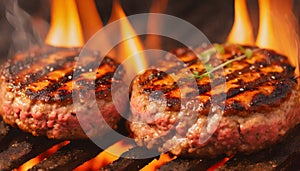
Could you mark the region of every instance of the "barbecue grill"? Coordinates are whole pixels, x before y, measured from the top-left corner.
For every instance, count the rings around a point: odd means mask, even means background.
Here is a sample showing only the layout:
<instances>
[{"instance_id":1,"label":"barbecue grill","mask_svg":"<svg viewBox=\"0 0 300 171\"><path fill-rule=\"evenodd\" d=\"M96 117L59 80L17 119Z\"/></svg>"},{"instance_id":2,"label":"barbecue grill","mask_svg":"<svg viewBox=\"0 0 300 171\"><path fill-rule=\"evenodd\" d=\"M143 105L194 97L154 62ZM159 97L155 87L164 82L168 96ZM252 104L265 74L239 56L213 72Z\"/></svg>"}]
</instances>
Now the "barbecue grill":
<instances>
[{"instance_id":1,"label":"barbecue grill","mask_svg":"<svg viewBox=\"0 0 300 171\"><path fill-rule=\"evenodd\" d=\"M232 157L224 164L222 156L216 159L193 159L177 158L161 166L158 170L205 170L215 168L226 171L233 170L300 170L300 134L299 136L300 126L297 126L282 142L272 147L251 155L237 155ZM1 119L0 124L0 170L11 170L17 168L24 163L42 153L53 146L62 142L55 140L50 140L44 137L36 137L6 125ZM72 170L87 161L93 158L99 153L106 149L100 148L90 141L76 140L78 141L72 141L58 150L53 154L32 167L30 170ZM125 158L121 157L117 160L101 169L102 170L139 170L156 158L138 159L134 159L143 156L144 152L151 153L151 151L141 147L134 147L120 156L128 156Z\"/></svg>"},{"instance_id":2,"label":"barbecue grill","mask_svg":"<svg viewBox=\"0 0 300 171\"><path fill-rule=\"evenodd\" d=\"M0 170L10 170L19 168L23 164L35 157L41 155L50 148L57 145L61 147L53 154L47 156L37 164L33 166L30 170L72 170L84 163L95 157L100 153L105 150L100 148L92 142L88 140L81 140L65 141L51 140L44 137L36 137L9 126L0 119ZM203 159L177 158L162 165L158 170L205 170L218 168L220 170L300 170L300 124L281 142L269 148L250 155L244 155L240 154L228 157L222 156L215 159ZM197 17L191 17L194 13L189 11L190 5L183 6L179 4L175 6L181 9L182 16L181 17L191 22L204 31L211 41L216 42L224 42L228 32L232 23L232 16L227 17L229 11L233 10L228 8L220 12L221 17L224 13L227 21L221 20L219 25L223 25L225 29L221 29L223 32L219 32L214 28L215 22L208 16L217 11L215 10L224 5L224 2L211 1L206 4L216 6L216 9L211 9L203 12L201 20ZM141 160L140 158L144 153L149 153L154 152L141 147L134 147L121 155L119 159L103 167L101 170L139 170L160 156ZM165 49L170 49L174 48L174 44L169 44ZM207 26L198 24L192 21L210 24ZM170 14L176 14L176 11L166 11ZM254 30L257 30L257 23L254 22ZM100 12L110 14L107 11L99 10ZM121 139L113 141L111 145L121 140ZM300 0L296 0L296 4L300 4ZM252 16L255 22L256 16ZM230 3L225 6L231 6ZM127 156L125 159L121 156ZM258 4L250 4L255 6ZM110 135L108 134L104 139ZM124 132L124 130L119 131Z\"/></svg>"}]
</instances>

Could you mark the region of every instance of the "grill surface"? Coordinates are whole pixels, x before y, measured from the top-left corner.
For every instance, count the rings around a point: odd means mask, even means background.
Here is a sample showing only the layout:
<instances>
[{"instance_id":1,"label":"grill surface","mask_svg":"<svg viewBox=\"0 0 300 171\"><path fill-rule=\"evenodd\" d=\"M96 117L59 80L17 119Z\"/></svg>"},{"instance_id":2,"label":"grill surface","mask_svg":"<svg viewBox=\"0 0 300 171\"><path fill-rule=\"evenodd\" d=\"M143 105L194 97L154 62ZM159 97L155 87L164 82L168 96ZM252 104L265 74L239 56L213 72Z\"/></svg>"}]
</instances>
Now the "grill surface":
<instances>
[{"instance_id":1,"label":"grill surface","mask_svg":"<svg viewBox=\"0 0 300 171\"><path fill-rule=\"evenodd\" d=\"M259 169L270 170L300 170L300 125L298 125L282 142L270 148L248 156L241 155L237 155L233 157L218 169L225 171L234 170L255 170ZM60 143L60 141L50 140L44 137L35 137L31 135L10 127L0 120L0 170L11 170L18 167L27 161L45 151L54 145ZM86 161L94 157L103 150L98 147L90 141L73 141L61 148L51 156L34 166L31 170L72 170ZM139 170L156 158L140 159L135 159L144 154L154 152L141 147L135 147L122 154L122 156L131 156L128 158L120 158L114 162L102 168L101 170L113 171L114 170ZM178 158L165 164L158 169L162 171L169 170L206 170L210 168L221 161L225 156L214 159L188 159Z\"/></svg>"}]
</instances>

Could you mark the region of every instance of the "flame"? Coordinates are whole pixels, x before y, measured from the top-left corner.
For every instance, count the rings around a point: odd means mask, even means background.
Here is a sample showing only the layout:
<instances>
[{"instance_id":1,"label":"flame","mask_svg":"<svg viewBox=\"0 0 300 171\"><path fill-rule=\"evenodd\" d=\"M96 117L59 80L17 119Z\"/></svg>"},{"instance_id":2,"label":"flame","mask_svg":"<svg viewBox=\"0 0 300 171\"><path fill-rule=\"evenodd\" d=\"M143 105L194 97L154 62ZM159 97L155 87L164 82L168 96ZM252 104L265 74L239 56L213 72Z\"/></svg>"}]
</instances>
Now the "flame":
<instances>
[{"instance_id":1,"label":"flame","mask_svg":"<svg viewBox=\"0 0 300 171\"><path fill-rule=\"evenodd\" d=\"M160 167L166 163L177 158L175 157L177 156L171 157L167 154L161 154L158 160L156 159L155 159L139 171L148 171L152 170L151 171L159 169L159 167Z\"/></svg>"},{"instance_id":2,"label":"flame","mask_svg":"<svg viewBox=\"0 0 300 171\"><path fill-rule=\"evenodd\" d=\"M84 43L83 38L82 30L79 15L77 9L77 4L76 6L75 0L52 0L51 9L51 22L49 31L46 38L45 42L50 45L60 47L82 47Z\"/></svg>"},{"instance_id":3,"label":"flame","mask_svg":"<svg viewBox=\"0 0 300 171\"><path fill-rule=\"evenodd\" d=\"M224 166L227 161L228 161L232 158L234 157L232 156L228 156L230 157L226 157L220 161L209 168L208 167L207 171L213 171L217 170L223 166Z\"/></svg>"},{"instance_id":4,"label":"flame","mask_svg":"<svg viewBox=\"0 0 300 171\"><path fill-rule=\"evenodd\" d=\"M64 146L65 146L71 142L69 141L64 141L60 143L56 145L55 145L46 151L40 154L36 157L31 159L23 164L17 169L15 170L18 171L26 171L28 170L43 160L51 156L52 155L58 150Z\"/></svg>"},{"instance_id":5,"label":"flame","mask_svg":"<svg viewBox=\"0 0 300 171\"><path fill-rule=\"evenodd\" d=\"M130 23L126 18L126 15L121 6L118 0L114 0L113 5L113 9L111 17L110 22L114 21L118 19L122 19L120 23L121 33L121 34L125 41L121 42L119 46L117 55L119 59L124 60L124 58L130 57L134 55L135 55L133 61L135 63L130 66L125 66L125 68L127 72L131 72L133 67L136 72L139 71L143 70L147 65L147 63L144 56L140 52L144 51L143 45L140 39L137 37L135 32ZM139 53L139 55L135 54Z\"/></svg>"},{"instance_id":6,"label":"flame","mask_svg":"<svg viewBox=\"0 0 300 171\"><path fill-rule=\"evenodd\" d=\"M257 45L264 48L269 48L287 56L289 58L293 65L297 67L297 75L299 71L298 72L299 43L299 39L297 31L297 26L295 18L293 14L293 0L259 0L259 7L260 17L259 15L260 22L258 34L256 42Z\"/></svg>"},{"instance_id":7,"label":"flame","mask_svg":"<svg viewBox=\"0 0 300 171\"><path fill-rule=\"evenodd\" d=\"M89 170L98 170L103 167L109 164L118 159L121 154L127 151L131 148L132 148L132 145L124 141L120 141L116 143L108 148L104 151L99 154L94 158L86 162L80 166L75 169L74 170L74 171ZM110 154L113 153L117 155ZM109 153L110 151L112 153ZM108 150L109 152L107 152Z\"/></svg>"},{"instance_id":8,"label":"flame","mask_svg":"<svg viewBox=\"0 0 300 171\"><path fill-rule=\"evenodd\" d=\"M247 7L246 0L235 0L234 3L234 12L235 10L234 17L234 23L232 27L232 29L228 36L227 41L231 43L237 43L242 44L253 45L254 41L254 37L253 33L252 26L249 16Z\"/></svg>"},{"instance_id":9,"label":"flame","mask_svg":"<svg viewBox=\"0 0 300 171\"><path fill-rule=\"evenodd\" d=\"M103 24L98 14L98 12L94 0L84 0L86 1L80 0L76 0L77 5L81 23L82 23L82 27L85 41L89 40L89 38L93 36L95 33L103 27Z\"/></svg>"},{"instance_id":10,"label":"flame","mask_svg":"<svg viewBox=\"0 0 300 171\"><path fill-rule=\"evenodd\" d=\"M145 47L146 45L147 49L161 49L161 37L158 35L154 35L148 34L145 41ZM168 0L153 0L152 3L149 13L163 13L166 9L168 2ZM153 32L158 29L162 29L160 27L162 21L161 21L156 18L149 16L148 23L148 28L149 32Z\"/></svg>"}]
</instances>

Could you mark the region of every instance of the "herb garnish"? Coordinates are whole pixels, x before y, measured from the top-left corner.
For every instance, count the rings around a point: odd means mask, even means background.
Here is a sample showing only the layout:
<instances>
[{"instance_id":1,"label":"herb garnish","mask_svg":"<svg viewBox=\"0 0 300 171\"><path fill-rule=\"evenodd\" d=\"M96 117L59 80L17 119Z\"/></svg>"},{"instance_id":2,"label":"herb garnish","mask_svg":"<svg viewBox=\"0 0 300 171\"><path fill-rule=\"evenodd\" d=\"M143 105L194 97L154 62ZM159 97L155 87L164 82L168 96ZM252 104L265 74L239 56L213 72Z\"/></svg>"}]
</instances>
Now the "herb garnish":
<instances>
[{"instance_id":1,"label":"herb garnish","mask_svg":"<svg viewBox=\"0 0 300 171\"><path fill-rule=\"evenodd\" d=\"M244 47L240 46L239 45L239 49L243 52L243 54L227 61L215 67L214 67L210 64L207 63L210 59L212 55L218 53L222 54L225 53L225 50L223 46L219 44L213 44L215 45L211 48L197 55L204 64L206 72L202 74L201 74L197 71L193 71L194 78L198 80L200 80L205 77L208 76L212 78L214 77L213 72L217 70L226 66L229 67L232 65L232 62L241 60L245 58L250 58L252 57L254 52L256 52L260 51L260 49L256 49L252 50L248 48L245 49Z\"/></svg>"}]
</instances>

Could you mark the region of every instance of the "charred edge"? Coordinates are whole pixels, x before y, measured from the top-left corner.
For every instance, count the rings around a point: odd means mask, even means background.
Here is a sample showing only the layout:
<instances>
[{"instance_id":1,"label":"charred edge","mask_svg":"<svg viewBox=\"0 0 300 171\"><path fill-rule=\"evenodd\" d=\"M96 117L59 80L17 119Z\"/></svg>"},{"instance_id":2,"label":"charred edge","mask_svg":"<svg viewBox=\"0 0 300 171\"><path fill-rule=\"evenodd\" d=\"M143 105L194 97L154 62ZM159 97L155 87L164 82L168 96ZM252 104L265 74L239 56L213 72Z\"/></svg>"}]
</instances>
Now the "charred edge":
<instances>
[{"instance_id":1,"label":"charred edge","mask_svg":"<svg viewBox=\"0 0 300 171\"><path fill-rule=\"evenodd\" d=\"M169 75L168 74L162 71L154 70L155 69L146 71L146 74L150 73L149 75L145 76L143 77L145 78L139 77L140 81L139 79L140 82L139 83L140 86L145 86L149 84L151 82L153 82L164 79L165 78Z\"/></svg>"},{"instance_id":2,"label":"charred edge","mask_svg":"<svg viewBox=\"0 0 300 171\"><path fill-rule=\"evenodd\" d=\"M253 98L250 104L250 105L254 107L267 105L265 106L267 106L271 104L278 104L278 105L285 99L289 96L291 91L295 84L296 83L292 80L290 80L282 79L275 83L274 87L275 87L274 91L269 95L260 94L256 94Z\"/></svg>"},{"instance_id":3,"label":"charred edge","mask_svg":"<svg viewBox=\"0 0 300 171\"><path fill-rule=\"evenodd\" d=\"M288 77L293 75L292 72L285 70L281 73L277 72L271 72L265 73L257 71L258 72L261 74L261 77L260 77L254 81L250 82L245 82L241 79L239 79L237 83L239 86L240 87L229 89L229 91L227 93L227 97L229 98L237 95L248 90L251 90L257 86L261 84L275 80L277 80L281 79L285 77ZM202 94L203 94L211 90L211 85L209 84L206 84L202 85L198 85L199 93ZM222 79L216 79L211 83L214 87L215 86L219 85L224 82ZM234 79L238 77L237 75L233 77L231 78ZM293 71L293 68L295 67L291 67L290 70ZM226 81L230 81L228 78ZM235 71L238 72L242 72L240 71ZM243 73L241 74L245 74L247 73ZM242 91L241 89L242 87Z\"/></svg>"},{"instance_id":4,"label":"charred edge","mask_svg":"<svg viewBox=\"0 0 300 171\"><path fill-rule=\"evenodd\" d=\"M108 86L111 85L113 76L114 76L114 72L109 72L107 73L101 77L96 79L95 81L96 87L99 87L100 85L104 85Z\"/></svg>"},{"instance_id":5,"label":"charred edge","mask_svg":"<svg viewBox=\"0 0 300 171\"><path fill-rule=\"evenodd\" d=\"M10 64L7 68L7 69L9 76L12 76L17 75L25 68L27 68L31 66L31 64L35 63L35 61L39 59L49 55L55 52L55 50L50 49L43 53L36 53L32 56L31 57L29 52L27 56L25 56L23 60L20 60L14 63L13 59L11 59L7 62ZM7 74L6 76L8 76Z\"/></svg>"},{"instance_id":6,"label":"charred edge","mask_svg":"<svg viewBox=\"0 0 300 171\"><path fill-rule=\"evenodd\" d=\"M72 75L72 72L69 72L64 76L59 79L60 80L55 81L53 80L49 80L51 81L50 85L49 85L42 90L36 92L29 89L28 88L25 92L31 99L32 100L36 100L49 101L49 102L54 100L51 96L50 94L57 90L60 87L66 82L70 80L68 77L68 76ZM63 92L66 93L66 92L67 91ZM58 95L61 96L61 95L62 94ZM57 98L54 99L56 100Z\"/></svg>"},{"instance_id":7,"label":"charred edge","mask_svg":"<svg viewBox=\"0 0 300 171\"><path fill-rule=\"evenodd\" d=\"M265 67L269 65L266 60L263 62L259 62L254 65L251 65L256 69L252 71L250 68L251 64L247 64L249 65L243 69L239 70L237 70L234 72L225 76L227 82L237 78L242 74L245 74L253 72L257 72L261 74L261 78L260 78L253 82L250 82L246 83L241 79L238 80L238 84L240 85L240 88L236 88L229 90L228 94L228 98L238 94L240 92L239 89L242 88L247 90L254 86L256 86L261 83L275 79L278 79L285 76L292 76L295 68L289 64L285 65L280 65L282 66L284 70L282 73L276 72L272 72L264 73L260 71L259 70L260 66ZM222 78L218 79L219 78L212 80L212 83L210 83L202 85L198 85L199 93L202 94L207 92L211 90L211 86L210 85L216 86L221 84L225 81Z\"/></svg>"},{"instance_id":8,"label":"charred edge","mask_svg":"<svg viewBox=\"0 0 300 171\"><path fill-rule=\"evenodd\" d=\"M167 98L167 106L166 110L170 111L174 111L179 112L181 108L181 102L180 98L168 97Z\"/></svg>"},{"instance_id":9,"label":"charred edge","mask_svg":"<svg viewBox=\"0 0 300 171\"><path fill-rule=\"evenodd\" d=\"M250 104L251 111L265 111L269 110L270 105L280 105L280 104L284 99L288 98L291 92L291 91L295 84L293 80L280 79L282 80L277 80L272 82L271 85L275 87L274 88L273 92L268 95L260 93L256 94L251 100ZM248 106L247 108L241 101L237 100L233 100L233 103L225 105L225 111L244 111L248 110ZM265 84L269 84L271 83L269 82ZM227 113L231 113L229 112L224 112ZM233 98L235 97L230 97Z\"/></svg>"},{"instance_id":10,"label":"charred edge","mask_svg":"<svg viewBox=\"0 0 300 171\"><path fill-rule=\"evenodd\" d=\"M11 70L9 75L15 76L13 77L15 78L10 77L10 76L5 78L10 80L7 81L12 83L12 85L16 85L17 84L19 88L23 89L27 86L33 83L38 82L41 78L45 76L50 72L49 69L49 68L53 68L53 70L55 70L65 68L65 65L70 64L69 62L73 62L75 56L67 56L63 59L59 60L54 64L54 63L47 65L50 67L48 68L45 67L43 70L38 71L34 73L28 73L28 78L27 76L24 80L24 82L17 82L18 79L17 78L21 71L17 74L14 75L12 71ZM35 94L29 90L26 90L26 92L34 98L37 97L37 94ZM30 62L31 63L35 61L37 61L33 59L26 59L24 60L29 60ZM69 75L72 75L69 72L66 76L67 79ZM11 66L14 67L14 65ZM34 58L36 58L35 56ZM24 69L26 69L25 67ZM50 79L49 81L51 81Z\"/></svg>"},{"instance_id":11,"label":"charred edge","mask_svg":"<svg viewBox=\"0 0 300 171\"><path fill-rule=\"evenodd\" d=\"M243 80L239 79L237 83L240 86L236 88L233 88L229 89L227 93L227 97L230 98L235 96L239 94L249 90L250 91L254 89L258 86L262 84L266 83L270 81L272 81L271 78L272 77L277 80L278 79L280 79L282 77L279 72L278 74L274 74L274 75L272 74L263 75L254 81L250 82L244 82ZM276 75L276 77L274 76L275 75ZM272 76L269 76L270 75Z\"/></svg>"},{"instance_id":12,"label":"charred edge","mask_svg":"<svg viewBox=\"0 0 300 171\"><path fill-rule=\"evenodd\" d=\"M32 58L27 58L27 56L24 60L16 62L15 64L10 64L14 62L12 61L8 61L9 65L9 67L7 69L7 73L5 73L5 76L8 76L13 77L15 75L19 75L19 74L23 69L31 66L31 64L32 64L40 57Z\"/></svg>"},{"instance_id":13,"label":"charred edge","mask_svg":"<svg viewBox=\"0 0 300 171\"><path fill-rule=\"evenodd\" d=\"M185 68L197 63L198 61L199 63L199 59L195 57L196 58L194 58L189 61L184 61L184 63L177 63L177 65L170 68L166 70L166 73L176 73L183 68ZM200 71L203 73L206 71L204 70Z\"/></svg>"},{"instance_id":14,"label":"charred edge","mask_svg":"<svg viewBox=\"0 0 300 171\"><path fill-rule=\"evenodd\" d=\"M30 57L26 57L22 60L21 61L17 61L14 65L13 61L9 61L10 65L7 69L8 69L8 74L15 78L15 77L19 76L19 75L24 69L28 69L34 64L40 60L43 59L49 55L56 53L52 51L44 54L38 54L40 55ZM59 60L54 63L49 63L48 65L49 67L53 67L55 69L60 67L67 61L73 61L76 55L70 55L72 56L67 56L64 58ZM40 74L46 74L50 71L46 70L43 72L39 72L38 70L36 77L40 76L38 75ZM42 76L44 75L40 75Z\"/></svg>"},{"instance_id":15,"label":"charred edge","mask_svg":"<svg viewBox=\"0 0 300 171\"><path fill-rule=\"evenodd\" d=\"M234 72L226 75L226 81L229 81L239 76L241 72L242 73L257 72L259 72L259 68L261 67L265 67L271 64L270 63L268 60L264 60L262 61L258 61L254 63L256 64L250 64L245 61L239 61L239 63L243 63L247 65L246 67L245 65L245 68L238 70L237 70Z\"/></svg>"},{"instance_id":16,"label":"charred edge","mask_svg":"<svg viewBox=\"0 0 300 171\"><path fill-rule=\"evenodd\" d=\"M265 51L266 55L272 56L268 58L271 58L261 61L259 61L254 64L250 64L245 61L239 61L239 63L243 63L247 65L243 69L237 70L225 76L226 77L226 81L229 81L238 78L239 75L254 72L258 72L262 74L264 78L257 80L258 82L262 82L270 80L271 77L275 77L275 79L277 79L283 75L291 75L294 71L295 67L291 66L288 62L287 64L287 58L283 56L274 54L273 53L271 54L267 51ZM199 81L198 84L198 88L199 94L203 94L207 92L211 91L211 86L217 86L223 83L225 79L221 78L215 78L217 79L213 79L211 83L203 84L199 84ZM279 62L283 62L284 63L279 65L285 70L281 73L273 72L266 73L262 73L259 69L259 68L268 66L274 64L279 64ZM239 84L240 86L247 89L248 87L251 88L251 86L259 84L254 82L248 84L248 85L241 80L240 79ZM230 90L228 96L230 97L236 95L240 92L239 88L234 89ZM186 82L186 78L182 78L177 82ZM198 73L204 74L204 70ZM148 92L154 89L147 89ZM160 87L155 88L158 89L162 87ZM147 83L149 82L145 82L145 84ZM273 58L274 55L274 60Z\"/></svg>"},{"instance_id":17,"label":"charred edge","mask_svg":"<svg viewBox=\"0 0 300 171\"><path fill-rule=\"evenodd\" d=\"M274 63L278 65L290 65L289 62L288 58L285 56L279 54L272 50L265 50L263 51L264 55L268 56L270 60L270 62Z\"/></svg>"},{"instance_id":18,"label":"charred edge","mask_svg":"<svg viewBox=\"0 0 300 171\"><path fill-rule=\"evenodd\" d=\"M72 90L57 90L65 83L71 81L69 77L73 75L73 71L67 73L57 81L51 80L51 84L46 87L42 90L36 92L29 89L27 89L25 93L32 99L30 100L38 100L50 102L61 101L65 101L72 98ZM110 84L114 73L107 73L101 77L96 79L95 84L96 82L96 89L100 86L105 85L106 89L110 90ZM76 81L76 85L83 86L89 90L94 90L95 88L94 81L92 80L82 79L84 80L80 80ZM104 60L104 64L101 64L99 68L106 64L108 64L113 67L117 67L116 63L114 63L112 59L106 58ZM81 74L85 71L80 70L76 70L77 74ZM94 65L92 61L91 63L90 63L86 66L90 67ZM56 95L52 97L51 93ZM109 91L105 91L106 95ZM103 91L100 93L104 93Z\"/></svg>"}]
</instances>

